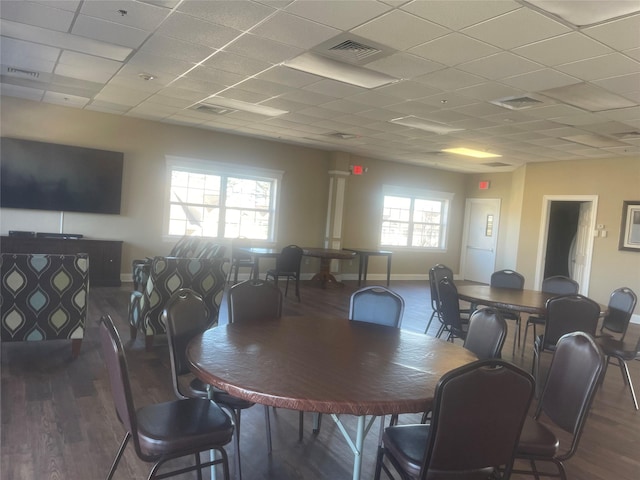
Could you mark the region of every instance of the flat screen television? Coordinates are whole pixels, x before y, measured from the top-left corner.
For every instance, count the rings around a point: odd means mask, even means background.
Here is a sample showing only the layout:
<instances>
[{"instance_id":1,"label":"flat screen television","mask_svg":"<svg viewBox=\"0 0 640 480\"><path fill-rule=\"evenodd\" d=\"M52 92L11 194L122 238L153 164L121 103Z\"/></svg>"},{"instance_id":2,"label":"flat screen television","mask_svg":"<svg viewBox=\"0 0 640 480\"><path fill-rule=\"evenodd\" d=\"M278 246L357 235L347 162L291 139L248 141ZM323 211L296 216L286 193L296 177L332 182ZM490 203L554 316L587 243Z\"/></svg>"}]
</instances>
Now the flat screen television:
<instances>
[{"instance_id":1,"label":"flat screen television","mask_svg":"<svg viewBox=\"0 0 640 480\"><path fill-rule=\"evenodd\" d=\"M29 209L110 214L120 214L123 166L123 153L110 151L2 137L0 141L0 207L7 208Z\"/></svg>"}]
</instances>

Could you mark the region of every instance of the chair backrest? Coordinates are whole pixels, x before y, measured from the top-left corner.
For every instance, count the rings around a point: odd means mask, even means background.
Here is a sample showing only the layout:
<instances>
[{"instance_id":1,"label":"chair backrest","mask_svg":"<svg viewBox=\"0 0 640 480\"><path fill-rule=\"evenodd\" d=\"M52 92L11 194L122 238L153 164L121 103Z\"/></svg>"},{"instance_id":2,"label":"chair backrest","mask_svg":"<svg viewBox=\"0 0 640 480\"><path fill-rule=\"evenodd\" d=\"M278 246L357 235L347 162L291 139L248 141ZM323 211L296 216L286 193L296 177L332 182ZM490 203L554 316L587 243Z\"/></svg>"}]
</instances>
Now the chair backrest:
<instances>
[{"instance_id":1,"label":"chair backrest","mask_svg":"<svg viewBox=\"0 0 640 480\"><path fill-rule=\"evenodd\" d=\"M132 435L136 451L140 452L139 442L137 432L137 422L136 411L130 384L127 362L120 337L110 316L104 315L100 318L99 325L100 340L101 342L103 359L106 365L109 376L112 396L118 417L124 426Z\"/></svg>"},{"instance_id":2,"label":"chair backrest","mask_svg":"<svg viewBox=\"0 0 640 480\"><path fill-rule=\"evenodd\" d=\"M507 323L497 309L485 307L477 310L470 316L468 331L463 346L477 355L479 360L500 358L507 332Z\"/></svg>"},{"instance_id":3,"label":"chair backrest","mask_svg":"<svg viewBox=\"0 0 640 480\"><path fill-rule=\"evenodd\" d=\"M429 269L429 278L431 298L431 304L433 310L439 310L439 295L438 293L439 283L442 278L448 278L453 280L453 272L450 268L446 266L441 264L437 264Z\"/></svg>"},{"instance_id":4,"label":"chair backrest","mask_svg":"<svg viewBox=\"0 0 640 480\"><path fill-rule=\"evenodd\" d=\"M500 270L493 273L490 278L490 286L494 287L514 289L518 290L522 290L524 287L525 280L524 276L514 270L504 269L505 270Z\"/></svg>"},{"instance_id":5,"label":"chair backrest","mask_svg":"<svg viewBox=\"0 0 640 480\"><path fill-rule=\"evenodd\" d=\"M457 289L452 279L445 277L438 282L438 293L440 301L440 310L441 320L443 324L454 332L454 333L462 331L462 325L460 313L459 300Z\"/></svg>"},{"instance_id":6,"label":"chair backrest","mask_svg":"<svg viewBox=\"0 0 640 480\"><path fill-rule=\"evenodd\" d=\"M168 256L171 257L176 257L187 258L194 257L202 240L201 237L185 235L175 244Z\"/></svg>"},{"instance_id":7,"label":"chair backrest","mask_svg":"<svg viewBox=\"0 0 640 480\"><path fill-rule=\"evenodd\" d=\"M238 283L229 288L227 297L228 305L229 323L257 320L270 320L280 318L282 309L282 294L279 288L275 286L272 282L267 282L263 280L253 279Z\"/></svg>"},{"instance_id":8,"label":"chair backrest","mask_svg":"<svg viewBox=\"0 0 640 480\"><path fill-rule=\"evenodd\" d=\"M143 323L145 331L157 334L166 332L165 326L160 319L166 303L172 295L182 288L190 288L202 297L207 308L209 322L214 323L217 319L221 295L225 285L225 275L222 268L225 260L221 258L207 259L163 257L154 257L152 264L150 274L144 293L139 299L140 305L130 309L138 311L137 315Z\"/></svg>"},{"instance_id":9,"label":"chair backrest","mask_svg":"<svg viewBox=\"0 0 640 480\"><path fill-rule=\"evenodd\" d=\"M33 341L57 339L82 339L84 335L90 282L89 258L86 253L74 254L26 254L2 253L0 257L0 291L2 300L0 304L0 337L3 342L12 341Z\"/></svg>"},{"instance_id":10,"label":"chair backrest","mask_svg":"<svg viewBox=\"0 0 640 480\"><path fill-rule=\"evenodd\" d=\"M384 287L378 286L369 286L361 289L355 292L351 295L350 302L349 319L399 328L401 323L405 304L404 299L396 293Z\"/></svg>"},{"instance_id":11,"label":"chair backrest","mask_svg":"<svg viewBox=\"0 0 640 480\"><path fill-rule=\"evenodd\" d=\"M251 248L251 240L247 238L243 237L239 237L231 240L231 250L232 262L239 259L246 260L251 260L251 255L241 249Z\"/></svg>"},{"instance_id":12,"label":"chair backrest","mask_svg":"<svg viewBox=\"0 0 640 480\"><path fill-rule=\"evenodd\" d=\"M420 478L439 478L436 472L442 472L444 478L460 478L453 474L457 471L467 473L498 466L505 466L505 478L509 478L518 441L534 393L535 383L531 375L511 363L494 359L474 362L451 371L443 376L435 390L433 411L425 458ZM481 478L467 476L461 478Z\"/></svg>"},{"instance_id":13,"label":"chair backrest","mask_svg":"<svg viewBox=\"0 0 640 480\"><path fill-rule=\"evenodd\" d=\"M577 294L579 290L579 283L567 277L558 275L546 278L543 280L541 290L546 293L556 294L560 295Z\"/></svg>"},{"instance_id":14,"label":"chair backrest","mask_svg":"<svg viewBox=\"0 0 640 480\"><path fill-rule=\"evenodd\" d=\"M607 313L602 323L601 331L607 330L621 335L620 339L624 338L633 312L637 302L637 296L632 290L626 287L615 289L610 296Z\"/></svg>"},{"instance_id":15,"label":"chair backrest","mask_svg":"<svg viewBox=\"0 0 640 480\"><path fill-rule=\"evenodd\" d=\"M187 345L193 338L211 326L206 306L202 298L191 289L180 289L168 300L163 311L162 318L167 328L167 333L171 362L172 375L176 396L184 398L188 397L181 391L179 377L190 372L189 364L186 355Z\"/></svg>"},{"instance_id":16,"label":"chair backrest","mask_svg":"<svg viewBox=\"0 0 640 480\"><path fill-rule=\"evenodd\" d=\"M590 408L604 369L604 355L591 336L583 332L573 332L563 336L558 342L549 369L547 380L539 401L535 415L537 419L543 412L554 424L573 435L571 446L565 456L571 455L577 447L585 420Z\"/></svg>"},{"instance_id":17,"label":"chair backrest","mask_svg":"<svg viewBox=\"0 0 640 480\"><path fill-rule=\"evenodd\" d=\"M303 249L296 245L288 245L281 250L281 252L276 259L276 270L279 272L294 273L299 276L302 257L303 255Z\"/></svg>"},{"instance_id":18,"label":"chair backrest","mask_svg":"<svg viewBox=\"0 0 640 480\"><path fill-rule=\"evenodd\" d=\"M203 239L200 249L196 252L195 257L200 258L223 258L226 251L226 247L217 243L215 239Z\"/></svg>"},{"instance_id":19,"label":"chair backrest","mask_svg":"<svg viewBox=\"0 0 640 480\"><path fill-rule=\"evenodd\" d=\"M556 345L559 339L564 335L571 332L580 331L595 335L598 323L600 312L600 305L592 300L579 294L574 294L570 295L564 295L552 298L547 301L546 306L547 311L544 338L544 346L547 347Z\"/></svg>"}]
</instances>

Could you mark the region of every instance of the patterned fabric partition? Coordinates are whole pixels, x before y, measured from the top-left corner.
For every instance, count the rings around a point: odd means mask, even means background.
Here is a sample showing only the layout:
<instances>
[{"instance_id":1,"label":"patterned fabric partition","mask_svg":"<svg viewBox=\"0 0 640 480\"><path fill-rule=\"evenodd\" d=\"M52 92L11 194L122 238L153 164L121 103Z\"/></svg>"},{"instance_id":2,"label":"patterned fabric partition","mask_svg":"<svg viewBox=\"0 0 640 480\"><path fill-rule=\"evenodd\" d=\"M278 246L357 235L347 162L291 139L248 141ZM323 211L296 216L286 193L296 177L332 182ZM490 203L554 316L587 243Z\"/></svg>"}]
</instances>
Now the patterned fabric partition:
<instances>
[{"instance_id":1,"label":"patterned fabric partition","mask_svg":"<svg viewBox=\"0 0 640 480\"><path fill-rule=\"evenodd\" d=\"M131 327L131 333L134 339L138 331L145 332L147 349L151 346L154 335L166 333L166 328L161 319L161 314L168 299L178 290L182 288L190 288L202 297L207 308L212 323L217 320L220 302L225 284L225 275L222 269L226 259L220 258L207 259L202 258L155 257L152 262L148 279L143 292L135 290L131 293L129 311L129 320Z\"/></svg>"},{"instance_id":2,"label":"patterned fabric partition","mask_svg":"<svg viewBox=\"0 0 640 480\"><path fill-rule=\"evenodd\" d=\"M0 310L1 326L1 338L2 342L17 341L35 341L57 339L71 339L73 357L77 356L84 333L89 289L89 259L87 254L17 254L3 253L1 257L0 274L2 301Z\"/></svg>"}]
</instances>

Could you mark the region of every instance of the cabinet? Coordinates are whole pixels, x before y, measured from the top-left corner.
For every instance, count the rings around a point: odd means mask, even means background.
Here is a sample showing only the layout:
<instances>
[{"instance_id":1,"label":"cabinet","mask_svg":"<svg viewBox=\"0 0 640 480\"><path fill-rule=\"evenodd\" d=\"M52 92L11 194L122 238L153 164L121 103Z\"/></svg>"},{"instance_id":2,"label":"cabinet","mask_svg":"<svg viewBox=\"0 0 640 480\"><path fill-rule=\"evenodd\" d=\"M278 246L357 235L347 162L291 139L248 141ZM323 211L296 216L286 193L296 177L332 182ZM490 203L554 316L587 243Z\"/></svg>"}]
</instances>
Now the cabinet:
<instances>
[{"instance_id":1,"label":"cabinet","mask_svg":"<svg viewBox=\"0 0 640 480\"><path fill-rule=\"evenodd\" d=\"M89 255L90 282L91 286L120 286L120 274L122 241L82 239L47 238L1 236L0 251L4 253L58 253L62 254L77 253L85 253Z\"/></svg>"}]
</instances>

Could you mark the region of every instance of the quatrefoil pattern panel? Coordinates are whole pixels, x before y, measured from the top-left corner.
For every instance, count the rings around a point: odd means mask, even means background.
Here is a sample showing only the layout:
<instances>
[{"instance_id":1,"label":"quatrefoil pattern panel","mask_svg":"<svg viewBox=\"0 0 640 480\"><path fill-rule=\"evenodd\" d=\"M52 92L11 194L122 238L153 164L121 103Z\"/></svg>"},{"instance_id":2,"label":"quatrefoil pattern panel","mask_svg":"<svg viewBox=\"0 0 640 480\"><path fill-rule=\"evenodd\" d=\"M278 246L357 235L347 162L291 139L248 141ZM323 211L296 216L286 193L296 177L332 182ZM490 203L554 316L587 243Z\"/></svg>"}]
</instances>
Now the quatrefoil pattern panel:
<instances>
[{"instance_id":1,"label":"quatrefoil pattern panel","mask_svg":"<svg viewBox=\"0 0 640 480\"><path fill-rule=\"evenodd\" d=\"M18 254L5 253L1 254L0 275L2 302L0 310L1 341L34 341L52 339L82 339L84 334L89 288L89 260L87 254L62 255L58 254Z\"/></svg>"}]
</instances>

